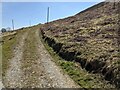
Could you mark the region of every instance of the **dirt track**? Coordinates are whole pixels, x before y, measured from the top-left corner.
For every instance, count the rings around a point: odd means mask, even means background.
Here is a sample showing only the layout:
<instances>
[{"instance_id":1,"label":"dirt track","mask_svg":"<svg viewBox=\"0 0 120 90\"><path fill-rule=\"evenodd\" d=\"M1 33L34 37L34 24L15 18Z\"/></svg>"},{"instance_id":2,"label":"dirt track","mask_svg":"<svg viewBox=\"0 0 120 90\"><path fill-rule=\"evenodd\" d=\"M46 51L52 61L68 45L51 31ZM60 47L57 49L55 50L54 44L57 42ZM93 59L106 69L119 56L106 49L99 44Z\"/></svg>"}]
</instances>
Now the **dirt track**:
<instances>
[{"instance_id":1,"label":"dirt track","mask_svg":"<svg viewBox=\"0 0 120 90\"><path fill-rule=\"evenodd\" d=\"M31 30L29 31L28 31L21 36L21 40L20 40L18 45L16 47L14 51L14 57L10 60L10 68L8 69L4 79L3 82L5 86L6 87L17 88L15 87L24 88L60 88L74 88L79 87L79 86L75 84L73 80L67 75L63 74L62 70L51 60L53 59L50 55L46 50L44 46L40 40L39 35L39 31L37 30Z\"/></svg>"}]
</instances>

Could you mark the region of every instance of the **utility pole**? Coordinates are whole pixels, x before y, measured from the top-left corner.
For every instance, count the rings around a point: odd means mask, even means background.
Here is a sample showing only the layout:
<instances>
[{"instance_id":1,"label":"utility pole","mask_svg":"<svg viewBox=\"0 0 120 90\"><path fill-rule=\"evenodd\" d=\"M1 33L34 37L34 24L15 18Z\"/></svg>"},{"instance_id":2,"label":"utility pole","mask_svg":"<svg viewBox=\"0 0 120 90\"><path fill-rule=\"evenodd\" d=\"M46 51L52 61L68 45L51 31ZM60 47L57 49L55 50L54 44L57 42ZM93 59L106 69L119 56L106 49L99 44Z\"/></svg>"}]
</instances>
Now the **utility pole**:
<instances>
[{"instance_id":1,"label":"utility pole","mask_svg":"<svg viewBox=\"0 0 120 90\"><path fill-rule=\"evenodd\" d=\"M12 25L14 31L14 22L12 18Z\"/></svg>"},{"instance_id":2,"label":"utility pole","mask_svg":"<svg viewBox=\"0 0 120 90\"><path fill-rule=\"evenodd\" d=\"M49 6L47 9L47 24L49 21Z\"/></svg>"},{"instance_id":3,"label":"utility pole","mask_svg":"<svg viewBox=\"0 0 120 90\"><path fill-rule=\"evenodd\" d=\"M29 24L31 27L31 21L30 19Z\"/></svg>"}]
</instances>

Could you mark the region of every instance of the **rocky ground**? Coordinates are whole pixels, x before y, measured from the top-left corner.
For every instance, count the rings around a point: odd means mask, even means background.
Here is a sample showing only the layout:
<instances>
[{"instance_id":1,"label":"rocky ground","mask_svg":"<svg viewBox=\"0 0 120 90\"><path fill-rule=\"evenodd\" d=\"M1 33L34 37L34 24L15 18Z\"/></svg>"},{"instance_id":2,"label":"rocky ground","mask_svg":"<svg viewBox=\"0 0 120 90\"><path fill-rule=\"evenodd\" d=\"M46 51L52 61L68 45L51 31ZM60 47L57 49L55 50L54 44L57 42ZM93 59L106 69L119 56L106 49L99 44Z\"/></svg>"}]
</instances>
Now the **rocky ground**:
<instances>
[{"instance_id":1,"label":"rocky ground","mask_svg":"<svg viewBox=\"0 0 120 90\"><path fill-rule=\"evenodd\" d=\"M23 88L21 87L28 88L26 87L33 88L60 88L74 88L81 87L76 84L68 75L64 74L60 68L53 62L54 60L45 48L43 44L44 42L49 47L53 49L53 54L56 53L64 61L62 65L64 69L69 70L68 74L72 75L76 80L77 75L77 82L84 87L85 87L86 82L90 82L86 85L89 89L89 86L95 88L92 86L100 86L100 88L114 88L114 83L116 88L120 88L120 51L119 47L120 45L119 14L119 2L116 3L102 2L79 13L74 16L40 25L38 28L39 25L21 29L14 33L10 34L4 35L5 39L1 42L3 45L3 59L2 57L3 65L3 83L5 87L9 87L13 88L18 87ZM102 79L88 78L90 75L88 74L98 74L102 76ZM77 63L81 68L77 69L72 67ZM43 42L40 41L39 30L41 30L41 34ZM104 85L104 81L108 81ZM86 71L84 74L82 70ZM74 73L74 69L77 70ZM88 76L86 79L86 74ZM111 84L112 85L108 85L108 83ZM81 72L80 74L77 72Z\"/></svg>"},{"instance_id":2,"label":"rocky ground","mask_svg":"<svg viewBox=\"0 0 120 90\"><path fill-rule=\"evenodd\" d=\"M68 75L64 74L63 73L61 69L52 61L52 58L46 50L40 40L38 30L36 30L32 29L34 30L29 30L22 35L20 39L18 44L14 49L14 55L12 59L8 61L10 61L10 63L9 68L5 74L5 75L3 78L3 83L5 87L14 88L18 87L21 88L44 88L50 88L54 87L59 88L74 88L79 87Z\"/></svg>"}]
</instances>

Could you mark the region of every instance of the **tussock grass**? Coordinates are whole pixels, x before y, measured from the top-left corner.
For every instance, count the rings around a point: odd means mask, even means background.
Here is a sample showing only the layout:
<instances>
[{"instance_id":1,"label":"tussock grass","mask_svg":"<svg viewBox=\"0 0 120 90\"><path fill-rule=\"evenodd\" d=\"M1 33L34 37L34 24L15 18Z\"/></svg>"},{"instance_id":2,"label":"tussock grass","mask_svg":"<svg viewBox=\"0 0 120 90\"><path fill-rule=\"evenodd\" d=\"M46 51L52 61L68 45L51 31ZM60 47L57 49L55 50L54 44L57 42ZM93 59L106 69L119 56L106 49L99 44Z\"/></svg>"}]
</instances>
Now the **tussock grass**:
<instances>
[{"instance_id":1,"label":"tussock grass","mask_svg":"<svg viewBox=\"0 0 120 90\"><path fill-rule=\"evenodd\" d=\"M18 35L11 35L3 37L3 40L4 42L2 46L2 68L3 76L4 76L6 71L9 67L9 58L10 60L13 56L13 51L14 47L17 42L16 41L16 36ZM10 40L10 38L11 38L11 39Z\"/></svg>"},{"instance_id":2,"label":"tussock grass","mask_svg":"<svg viewBox=\"0 0 120 90\"><path fill-rule=\"evenodd\" d=\"M89 73L85 70L81 68L79 64L74 62L75 61L67 61L61 58L61 56L60 58L58 54L56 54L52 48L48 46L48 44L44 42L44 41L40 35L41 40L45 47L53 58L53 60L56 64L62 68L64 73L66 73L79 85L83 88L114 88L114 86L113 86L106 81L102 79L104 78L103 77L97 74L91 74Z\"/></svg>"}]
</instances>

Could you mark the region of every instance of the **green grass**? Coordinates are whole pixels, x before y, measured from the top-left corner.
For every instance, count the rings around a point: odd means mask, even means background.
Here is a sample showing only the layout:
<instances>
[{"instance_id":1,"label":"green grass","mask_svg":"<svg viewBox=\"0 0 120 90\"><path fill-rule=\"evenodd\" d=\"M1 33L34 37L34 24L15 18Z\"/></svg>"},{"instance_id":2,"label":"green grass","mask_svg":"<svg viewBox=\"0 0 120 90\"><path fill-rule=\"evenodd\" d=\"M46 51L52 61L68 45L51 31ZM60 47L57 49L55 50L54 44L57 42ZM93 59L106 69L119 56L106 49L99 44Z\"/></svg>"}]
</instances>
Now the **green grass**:
<instances>
[{"instance_id":1,"label":"green grass","mask_svg":"<svg viewBox=\"0 0 120 90\"><path fill-rule=\"evenodd\" d=\"M74 62L68 61L65 60L60 57L59 56L59 55L54 52L52 48L48 46L48 44L44 42L44 41L41 37L40 35L41 40L43 43L45 47L53 58L53 60L56 64L62 68L64 73L68 74L75 82L83 88L113 88L115 87L109 84L109 83L104 80L101 80L104 78L99 75L95 74L91 74L89 73L85 70L81 68L79 64Z\"/></svg>"},{"instance_id":2,"label":"green grass","mask_svg":"<svg viewBox=\"0 0 120 90\"><path fill-rule=\"evenodd\" d=\"M36 50L36 45L34 41L34 43L32 42L36 39L34 33L35 35L35 31L31 31L33 30L29 31L29 33L26 40L25 39L25 44L23 48L24 48L23 55L23 60L24 58L22 68L26 68L31 66L32 62L35 58L36 54L35 56L36 52L35 54ZM31 37L32 37L32 38L31 39Z\"/></svg>"},{"instance_id":3,"label":"green grass","mask_svg":"<svg viewBox=\"0 0 120 90\"><path fill-rule=\"evenodd\" d=\"M9 61L13 56L13 51L15 47L18 43L21 37L21 35L26 31L24 30L19 30L19 32L18 30L16 34L12 34L12 35L5 36L2 38L4 42L2 45L2 76L4 76L6 72L6 71L9 67L9 65L10 61Z\"/></svg>"},{"instance_id":4,"label":"green grass","mask_svg":"<svg viewBox=\"0 0 120 90\"><path fill-rule=\"evenodd\" d=\"M9 68L9 61L8 60L12 58L13 55L12 53L13 53L13 49L16 43L16 35L5 36L5 37L3 37L4 44L2 45L2 71L3 71L3 75L4 75L8 67ZM10 38L12 38L11 40ZM9 40L10 39L10 40Z\"/></svg>"},{"instance_id":5,"label":"green grass","mask_svg":"<svg viewBox=\"0 0 120 90\"><path fill-rule=\"evenodd\" d=\"M35 60L38 60L37 51L37 47L36 46L37 44L35 35L36 33L35 29L36 31L37 27L33 27L31 28L30 28L27 38L26 38L24 43L25 43L24 47L22 48L24 48L23 55L23 59L21 61L21 69L22 69L24 74L30 76L28 78L30 79L26 79L27 81L26 80L26 85L32 86L32 85L36 78L35 77L37 76L37 72L36 74L37 70L36 72L37 68L34 69L33 67L37 61ZM32 73L33 70L35 73L31 75L28 75ZM28 67L29 69L30 70L27 69Z\"/></svg>"}]
</instances>

